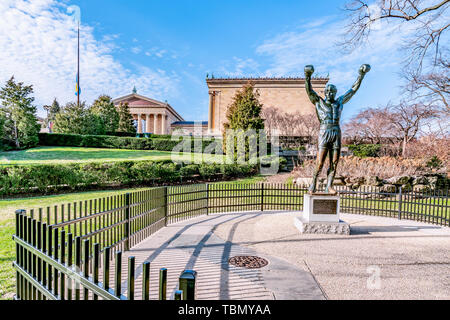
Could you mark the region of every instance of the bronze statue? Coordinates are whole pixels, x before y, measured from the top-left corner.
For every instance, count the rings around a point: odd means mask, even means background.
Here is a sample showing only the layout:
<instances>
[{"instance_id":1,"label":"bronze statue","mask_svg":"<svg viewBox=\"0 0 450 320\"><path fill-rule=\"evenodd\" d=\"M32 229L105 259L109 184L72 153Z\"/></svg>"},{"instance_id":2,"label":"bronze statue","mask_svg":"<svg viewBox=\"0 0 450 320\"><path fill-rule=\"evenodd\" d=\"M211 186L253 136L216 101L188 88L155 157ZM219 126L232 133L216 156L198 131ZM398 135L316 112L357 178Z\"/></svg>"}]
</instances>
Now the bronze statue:
<instances>
[{"instance_id":1,"label":"bronze statue","mask_svg":"<svg viewBox=\"0 0 450 320\"><path fill-rule=\"evenodd\" d=\"M325 99L321 98L312 88L311 81L312 74L314 73L314 68L311 64L305 67L306 85L306 90L311 102L315 105L318 118L320 123L320 127L317 162L312 184L309 190L310 193L315 193L317 186L317 180L326 160L329 155L330 166L328 170L328 175L326 193L334 194L338 193L332 188L336 173L336 170L340 159L341 147L341 136L340 119L344 104L348 102L355 94L358 90L365 76L371 69L370 65L364 64L359 70L359 76L352 88L342 96L335 100L337 89L333 84L328 84L325 90Z\"/></svg>"}]
</instances>

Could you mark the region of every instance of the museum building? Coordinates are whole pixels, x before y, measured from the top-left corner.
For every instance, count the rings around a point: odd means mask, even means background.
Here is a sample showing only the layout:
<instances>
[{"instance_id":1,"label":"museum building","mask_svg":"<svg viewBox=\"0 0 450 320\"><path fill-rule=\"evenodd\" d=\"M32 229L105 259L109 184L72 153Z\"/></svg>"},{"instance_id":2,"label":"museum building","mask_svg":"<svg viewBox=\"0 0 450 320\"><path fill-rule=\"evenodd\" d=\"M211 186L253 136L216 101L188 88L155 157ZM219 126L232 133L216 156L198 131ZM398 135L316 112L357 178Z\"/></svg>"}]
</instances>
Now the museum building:
<instances>
[{"instance_id":1,"label":"museum building","mask_svg":"<svg viewBox=\"0 0 450 320\"><path fill-rule=\"evenodd\" d=\"M135 88L131 94L112 100L117 107L121 103L128 103L132 116L136 120L137 133L170 134L177 130L187 135L196 135L201 134L206 135L221 136L226 118L227 109L237 92L250 81L260 93L260 101L264 107L272 107L289 114L293 114L299 112L304 115L315 114L315 108L307 96L304 78L285 78L206 78L209 95L208 121L186 121L170 104L137 94ZM312 78L312 87L318 94L323 96L326 85L330 79L327 78Z\"/></svg>"}]
</instances>

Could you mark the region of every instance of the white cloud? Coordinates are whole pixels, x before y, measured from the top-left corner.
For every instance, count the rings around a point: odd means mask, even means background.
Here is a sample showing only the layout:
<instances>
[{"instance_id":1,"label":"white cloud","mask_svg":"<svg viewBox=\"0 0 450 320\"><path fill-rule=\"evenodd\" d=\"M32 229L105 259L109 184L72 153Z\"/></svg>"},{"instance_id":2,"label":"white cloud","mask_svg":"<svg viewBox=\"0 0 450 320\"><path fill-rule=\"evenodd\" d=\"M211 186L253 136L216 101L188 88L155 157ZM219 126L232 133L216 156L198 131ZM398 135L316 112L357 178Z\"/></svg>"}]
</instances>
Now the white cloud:
<instances>
[{"instance_id":1,"label":"white cloud","mask_svg":"<svg viewBox=\"0 0 450 320\"><path fill-rule=\"evenodd\" d=\"M217 76L239 77L240 76L249 76L253 74L259 74L259 64L255 60L251 58L243 59L237 57L233 57L232 61L222 61L220 64L221 67L217 70L221 73Z\"/></svg>"},{"instance_id":2,"label":"white cloud","mask_svg":"<svg viewBox=\"0 0 450 320\"><path fill-rule=\"evenodd\" d=\"M132 49L131 47L131 50L134 54L138 54L143 50L139 47L133 47Z\"/></svg>"},{"instance_id":3,"label":"white cloud","mask_svg":"<svg viewBox=\"0 0 450 320\"><path fill-rule=\"evenodd\" d=\"M145 52L146 55L150 57L155 56L153 57L161 58L165 57L168 52L166 49L162 49L157 47L153 47ZM171 58L175 60L177 56L173 52Z\"/></svg>"},{"instance_id":4,"label":"white cloud","mask_svg":"<svg viewBox=\"0 0 450 320\"><path fill-rule=\"evenodd\" d=\"M369 44L345 55L335 44L342 39L342 34L345 29L345 22L341 20L329 21L328 19L314 21L294 32L286 32L267 40L256 48L256 53L262 56L268 56L271 61L270 66L265 72L267 76L282 76L291 75L302 76L304 65L313 64L321 75L330 74L332 81L338 85L346 85L354 79L358 66L364 63L375 65L378 70L395 67L400 64L402 57L399 51L400 44L404 38L413 32L413 27L398 28L398 24L391 24L385 23L374 30L371 35Z\"/></svg>"},{"instance_id":5,"label":"white cloud","mask_svg":"<svg viewBox=\"0 0 450 320\"><path fill-rule=\"evenodd\" d=\"M50 103L56 96L61 103L75 100L76 57L77 47L77 34L73 20L66 12L66 6L55 0L0 0L0 67L0 81L1 85L13 75L20 81L34 85L36 104L40 105ZM178 80L175 74L167 74L163 71L137 66L135 73L126 68L113 57L115 35L106 36L100 41L94 37L92 27L82 24L81 29L81 79L82 99L90 103L100 94L104 93L116 97L130 92L134 85L138 86L140 93L159 99L166 99L169 94L175 92Z\"/></svg>"}]
</instances>

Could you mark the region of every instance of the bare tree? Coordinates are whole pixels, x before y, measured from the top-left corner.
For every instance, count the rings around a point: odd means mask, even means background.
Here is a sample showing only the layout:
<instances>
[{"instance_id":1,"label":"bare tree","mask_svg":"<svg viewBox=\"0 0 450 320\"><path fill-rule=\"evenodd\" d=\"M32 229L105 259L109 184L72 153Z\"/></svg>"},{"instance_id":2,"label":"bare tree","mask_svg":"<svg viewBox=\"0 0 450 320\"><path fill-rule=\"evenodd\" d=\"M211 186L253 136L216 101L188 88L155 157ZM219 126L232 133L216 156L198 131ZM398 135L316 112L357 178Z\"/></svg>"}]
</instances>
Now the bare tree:
<instances>
[{"instance_id":1,"label":"bare tree","mask_svg":"<svg viewBox=\"0 0 450 320\"><path fill-rule=\"evenodd\" d=\"M429 123L423 127L423 133L421 137L414 143L408 149L408 157L424 157L429 158L436 156L440 159L444 161L445 165L449 168L450 160L450 136L449 134L450 126L449 122L435 121Z\"/></svg>"},{"instance_id":2,"label":"bare tree","mask_svg":"<svg viewBox=\"0 0 450 320\"><path fill-rule=\"evenodd\" d=\"M278 109L277 109L273 107L263 107L261 114L261 116L264 120L265 127L266 133L270 135L272 131L276 129L280 122L280 117Z\"/></svg>"},{"instance_id":3,"label":"bare tree","mask_svg":"<svg viewBox=\"0 0 450 320\"><path fill-rule=\"evenodd\" d=\"M389 121L390 117L389 111L385 108L368 108L361 111L347 122L344 126L344 135L359 143L369 142L373 144L381 144L387 140L393 142L392 139L396 135L395 128L391 122Z\"/></svg>"},{"instance_id":4,"label":"bare tree","mask_svg":"<svg viewBox=\"0 0 450 320\"><path fill-rule=\"evenodd\" d=\"M308 114L304 115L299 112L293 113L286 113L274 107L265 107L262 112L262 116L265 120L265 127L268 134L273 130L278 130L281 136L293 136L316 137L319 130L319 122L316 116Z\"/></svg>"},{"instance_id":5,"label":"bare tree","mask_svg":"<svg viewBox=\"0 0 450 320\"><path fill-rule=\"evenodd\" d=\"M440 57L435 67L427 73L423 74L419 74L413 70L408 69L404 71L403 76L407 82L405 90L412 99L424 99L429 102L440 106L447 114L448 117L450 113L450 60Z\"/></svg>"},{"instance_id":6,"label":"bare tree","mask_svg":"<svg viewBox=\"0 0 450 320\"><path fill-rule=\"evenodd\" d=\"M316 115L314 114L310 114L306 115L301 115L301 117L300 118L303 124L302 131L302 135L308 137L312 138L312 141L316 141L315 140L318 136L320 128L320 124L318 119Z\"/></svg>"},{"instance_id":7,"label":"bare tree","mask_svg":"<svg viewBox=\"0 0 450 320\"><path fill-rule=\"evenodd\" d=\"M345 10L349 12L349 22L347 26L347 36L345 40L342 44L345 48L353 49L367 41L376 23L383 21L398 21L408 23L415 22L418 24L415 35L405 46L410 49L409 62L417 62L420 70L423 60L429 51L433 49L436 58L438 57L440 41L445 32L450 29L450 24L445 15L450 6L450 0L352 0L345 6Z\"/></svg>"},{"instance_id":8,"label":"bare tree","mask_svg":"<svg viewBox=\"0 0 450 320\"><path fill-rule=\"evenodd\" d=\"M423 126L428 123L438 115L436 108L433 105L429 104L418 103L410 104L405 101L403 101L396 105L388 105L386 108L387 120L393 127L396 132L397 136L402 142L402 156L407 157L407 149L408 143L415 139Z\"/></svg>"}]
</instances>

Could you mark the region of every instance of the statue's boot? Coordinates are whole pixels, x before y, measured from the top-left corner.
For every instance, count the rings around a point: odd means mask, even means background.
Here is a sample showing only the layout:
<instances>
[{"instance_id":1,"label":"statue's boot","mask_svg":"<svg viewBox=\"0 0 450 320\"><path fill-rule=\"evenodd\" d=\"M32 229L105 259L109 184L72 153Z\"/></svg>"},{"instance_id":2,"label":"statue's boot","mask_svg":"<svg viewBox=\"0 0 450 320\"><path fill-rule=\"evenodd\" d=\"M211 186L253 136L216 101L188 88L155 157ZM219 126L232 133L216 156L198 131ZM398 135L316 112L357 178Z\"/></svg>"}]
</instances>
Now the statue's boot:
<instances>
[{"instance_id":1,"label":"statue's boot","mask_svg":"<svg viewBox=\"0 0 450 320\"><path fill-rule=\"evenodd\" d=\"M312 194L316 192L317 184L317 177L315 177L314 176L313 181L309 189L309 193Z\"/></svg>"},{"instance_id":2,"label":"statue's boot","mask_svg":"<svg viewBox=\"0 0 450 320\"><path fill-rule=\"evenodd\" d=\"M329 173L328 178L326 190L326 193L333 194L337 194L337 191L332 187L335 176L335 171L333 171Z\"/></svg>"}]
</instances>

